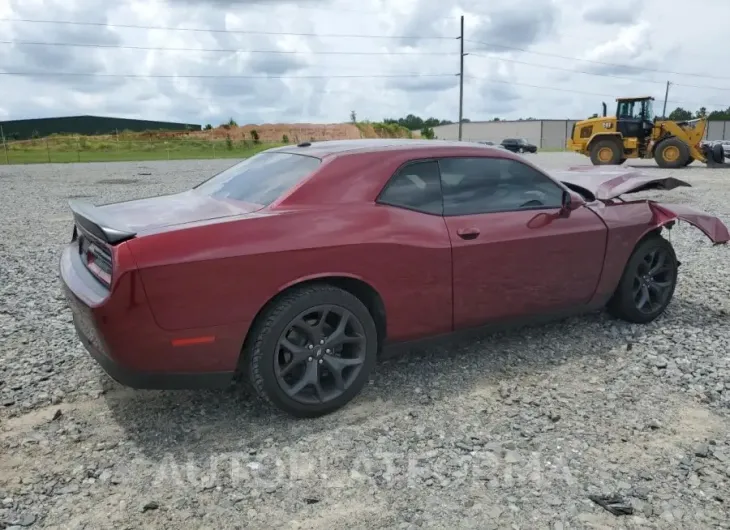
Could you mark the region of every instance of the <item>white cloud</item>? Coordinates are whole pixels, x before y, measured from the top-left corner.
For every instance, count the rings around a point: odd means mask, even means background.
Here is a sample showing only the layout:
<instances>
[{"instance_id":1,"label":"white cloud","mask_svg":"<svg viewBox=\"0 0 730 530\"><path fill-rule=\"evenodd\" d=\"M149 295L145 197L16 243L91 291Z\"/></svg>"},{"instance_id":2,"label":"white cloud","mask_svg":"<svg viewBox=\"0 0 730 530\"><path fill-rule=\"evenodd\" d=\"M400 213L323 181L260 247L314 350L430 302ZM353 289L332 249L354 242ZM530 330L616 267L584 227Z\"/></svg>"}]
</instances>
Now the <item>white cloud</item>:
<instances>
[{"instance_id":1,"label":"white cloud","mask_svg":"<svg viewBox=\"0 0 730 530\"><path fill-rule=\"evenodd\" d=\"M730 81L652 71L692 72L723 77L724 50L720 47L730 15L730 3L710 0L712 18L682 9L678 0L647 0L640 6L627 0L607 9L597 0L577 10L571 1L533 0L528 9L509 0L440 2L433 0L292 1L188 0L106 2L102 0L7 0L0 5L0 18L100 22L98 26L0 21L1 40L103 45L107 48L0 44L0 72L93 73L98 76L0 76L3 87L0 116L15 118L79 114L96 114L217 124L233 116L239 123L284 122L342 122L355 109L359 118L375 120L412 114L455 120L458 116L459 16L466 15L464 116L470 119L537 117L558 118L588 116L613 96L648 93L662 100L665 80L675 82L669 101L687 107L730 105L730 90L686 87L682 84L730 88ZM689 39L667 39L666 27L699 27ZM300 34L348 34L389 36L393 38L314 37ZM156 26L227 31L170 31L118 26ZM168 51L117 48L113 46L187 48L197 51ZM178 77L183 76L274 76L269 79ZM212 53L204 49L245 50ZM252 30L286 35L244 33ZM379 74L405 77L367 78ZM142 77L126 78L113 75L130 74ZM164 78L144 78L150 75L171 76ZM301 76L298 80L276 77ZM351 55L332 52L364 52ZM317 78L311 76L354 76ZM651 14L661 12L661 20Z\"/></svg>"}]
</instances>

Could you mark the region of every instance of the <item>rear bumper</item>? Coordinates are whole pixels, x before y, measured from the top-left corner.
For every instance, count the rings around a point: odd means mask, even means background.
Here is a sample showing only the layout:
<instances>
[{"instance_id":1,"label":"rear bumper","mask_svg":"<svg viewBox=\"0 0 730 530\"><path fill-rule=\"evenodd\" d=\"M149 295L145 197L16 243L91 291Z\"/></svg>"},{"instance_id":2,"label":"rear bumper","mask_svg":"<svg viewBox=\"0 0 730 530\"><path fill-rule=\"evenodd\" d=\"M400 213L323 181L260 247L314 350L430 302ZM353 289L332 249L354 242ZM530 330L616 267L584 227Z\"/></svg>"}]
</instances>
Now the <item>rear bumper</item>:
<instances>
[{"instance_id":1,"label":"rear bumper","mask_svg":"<svg viewBox=\"0 0 730 530\"><path fill-rule=\"evenodd\" d=\"M206 389L225 388L233 381L233 372L199 373L142 372L127 369L100 351L91 340L85 335L74 316L74 324L78 337L91 356L112 379L124 386L136 389L161 390Z\"/></svg>"},{"instance_id":2,"label":"rear bumper","mask_svg":"<svg viewBox=\"0 0 730 530\"><path fill-rule=\"evenodd\" d=\"M112 379L125 386L138 389L194 389L227 387L233 380L239 345L229 337L219 335L216 343L178 348L171 346L171 339L185 334L184 332L172 334L160 329L154 322L141 290L126 279L113 295L104 289L83 266L73 248L68 246L61 257L60 270L63 292L73 315L73 323L77 336L92 357ZM204 331L218 336L218 329Z\"/></svg>"}]
</instances>

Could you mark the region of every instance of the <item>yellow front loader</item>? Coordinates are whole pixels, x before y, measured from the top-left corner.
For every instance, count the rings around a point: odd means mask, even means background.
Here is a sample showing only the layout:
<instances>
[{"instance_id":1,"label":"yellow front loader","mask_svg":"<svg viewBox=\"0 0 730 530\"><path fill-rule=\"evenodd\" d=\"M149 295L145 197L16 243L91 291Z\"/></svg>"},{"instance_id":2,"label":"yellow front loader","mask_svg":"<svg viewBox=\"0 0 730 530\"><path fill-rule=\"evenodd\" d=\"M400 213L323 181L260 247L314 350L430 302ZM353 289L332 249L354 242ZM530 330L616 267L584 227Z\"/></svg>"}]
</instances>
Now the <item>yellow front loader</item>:
<instances>
[{"instance_id":1,"label":"yellow front loader","mask_svg":"<svg viewBox=\"0 0 730 530\"><path fill-rule=\"evenodd\" d=\"M713 167L724 166L724 154L721 145L710 146L702 143L708 121L704 118L679 122L655 118L653 112L653 97L640 97L638 98L618 98L616 116L606 116L606 105L603 103L603 116L580 121L574 124L571 135L567 142L567 149L590 157L593 165L620 165L628 159L647 159L654 158L659 166L665 168L679 168L687 166L696 160Z\"/></svg>"}]
</instances>

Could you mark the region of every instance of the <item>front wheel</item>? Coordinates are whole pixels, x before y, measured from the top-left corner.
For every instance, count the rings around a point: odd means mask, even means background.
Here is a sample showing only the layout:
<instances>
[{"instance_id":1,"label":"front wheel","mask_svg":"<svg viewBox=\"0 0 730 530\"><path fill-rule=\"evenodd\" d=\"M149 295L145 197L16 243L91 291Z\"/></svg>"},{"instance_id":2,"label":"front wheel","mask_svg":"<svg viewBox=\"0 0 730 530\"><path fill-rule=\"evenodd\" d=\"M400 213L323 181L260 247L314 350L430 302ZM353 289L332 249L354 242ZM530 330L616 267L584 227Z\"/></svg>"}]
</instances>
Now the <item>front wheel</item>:
<instances>
[{"instance_id":1,"label":"front wheel","mask_svg":"<svg viewBox=\"0 0 730 530\"><path fill-rule=\"evenodd\" d=\"M673 297L678 275L678 264L674 250L670 242L658 235L652 235L638 244L628 261L618 286L607 308L610 314L617 318L634 323L647 323L653 321L663 313Z\"/></svg>"},{"instance_id":2,"label":"front wheel","mask_svg":"<svg viewBox=\"0 0 730 530\"><path fill-rule=\"evenodd\" d=\"M254 330L246 352L247 366L251 383L259 397L294 417L316 417L330 413L344 406L358 394L366 382L375 363L377 352L377 330L373 319L365 305L351 293L329 285L317 285L294 290L285 295L268 310Z\"/></svg>"}]
</instances>

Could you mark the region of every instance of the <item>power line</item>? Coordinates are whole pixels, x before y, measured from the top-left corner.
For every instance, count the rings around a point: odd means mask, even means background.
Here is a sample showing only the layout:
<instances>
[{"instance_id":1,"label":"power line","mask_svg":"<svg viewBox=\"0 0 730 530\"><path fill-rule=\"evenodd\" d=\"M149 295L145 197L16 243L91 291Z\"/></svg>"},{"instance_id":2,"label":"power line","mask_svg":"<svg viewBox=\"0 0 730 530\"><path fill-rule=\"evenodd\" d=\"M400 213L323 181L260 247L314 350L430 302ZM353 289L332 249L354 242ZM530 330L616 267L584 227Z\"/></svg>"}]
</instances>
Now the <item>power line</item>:
<instances>
[{"instance_id":1,"label":"power line","mask_svg":"<svg viewBox=\"0 0 730 530\"><path fill-rule=\"evenodd\" d=\"M588 75L611 78L635 82L637 81L665 85L666 81L643 79L621 76L610 74L583 71L549 65L545 65L527 62L513 59L469 53L468 55L480 58L490 59L540 68L563 71L571 73ZM703 89L710 89L715 90L730 91L730 87L720 87L697 85L692 85L672 82L672 85Z\"/></svg>"},{"instance_id":2,"label":"power line","mask_svg":"<svg viewBox=\"0 0 730 530\"><path fill-rule=\"evenodd\" d=\"M465 75L464 77L469 79L480 80L489 83L496 83L527 87L532 88L572 93L594 96L613 98L618 97L614 94L610 94L590 92L542 85L538 85L502 80L492 79ZM667 100L671 103L698 106L708 106L722 108L730 108L730 105L726 104L708 103L701 103L673 100ZM655 99L663 99L661 96Z\"/></svg>"},{"instance_id":3,"label":"power line","mask_svg":"<svg viewBox=\"0 0 730 530\"><path fill-rule=\"evenodd\" d=\"M115 74L109 73L79 72L0 72L0 75L23 76L36 76L53 77L60 76L104 77L121 78L200 78L223 79L322 79L345 78L398 78L405 77L409 78L416 77L453 77L459 75L454 73L434 74L408 73L400 74L343 75L272 75L262 76L240 75L172 74Z\"/></svg>"},{"instance_id":4,"label":"power line","mask_svg":"<svg viewBox=\"0 0 730 530\"><path fill-rule=\"evenodd\" d=\"M654 72L659 73L695 77L700 77L721 80L730 80L729 76L714 76L695 73L683 72L648 68L622 64L606 62L562 55L543 52L534 51L522 48L502 45L480 41L465 39L465 42L487 46L495 47L537 55L552 57L568 60L585 62L620 68L632 69L640 71Z\"/></svg>"},{"instance_id":5,"label":"power line","mask_svg":"<svg viewBox=\"0 0 730 530\"><path fill-rule=\"evenodd\" d=\"M44 42L26 41L16 41L0 41L0 44L40 46L52 46L131 50L152 51L199 52L234 53L300 55L354 55L377 56L455 56L456 52L431 52L427 51L401 52L341 51L330 50L320 51L286 50L250 50L238 48L192 48L133 46L90 43ZM550 65L539 64L501 57L469 53L468 55L480 58L500 61L553 70L557 70L571 73L611 78L630 81L638 81L664 85L665 81L649 79L639 79L609 74L577 70ZM673 83L673 85L700 89L706 89L730 91L730 87L718 87L702 85L693 85L681 83Z\"/></svg>"},{"instance_id":6,"label":"power line","mask_svg":"<svg viewBox=\"0 0 730 530\"><path fill-rule=\"evenodd\" d=\"M52 46L74 47L139 50L158 51L210 52L233 53L272 54L296 54L329 55L406 55L455 56L457 52L422 52L418 51L412 52L379 52L357 51L314 51L296 50L292 51L288 50L253 50L241 49L199 48L155 47L97 44L89 43L38 42L26 41L0 41L0 44L23 45Z\"/></svg>"},{"instance_id":7,"label":"power line","mask_svg":"<svg viewBox=\"0 0 730 530\"><path fill-rule=\"evenodd\" d=\"M292 3L288 4L296 9L316 11L324 11L332 13L348 13L381 16L385 13L383 10L358 10L329 5L319 6L304 6L299 3L290 2ZM271 2L264 1L260 2L245 0L240 0L235 2L232 0L228 0L228 4L239 4L246 7L263 7L269 10L271 9ZM439 18L444 20L459 19L459 16L445 16ZM473 14L481 14L476 12Z\"/></svg>"},{"instance_id":8,"label":"power line","mask_svg":"<svg viewBox=\"0 0 730 530\"><path fill-rule=\"evenodd\" d=\"M160 26L153 26L126 24L113 24L98 22L74 21L46 20L5 18L0 18L1 22L14 22L87 26L153 30L198 32L234 34L265 35L294 36L310 37L349 38L388 39L442 40L456 40L456 37L436 36L402 35L353 34L329 34L290 32L281 32L254 30L234 30L211 28L187 28Z\"/></svg>"}]
</instances>

